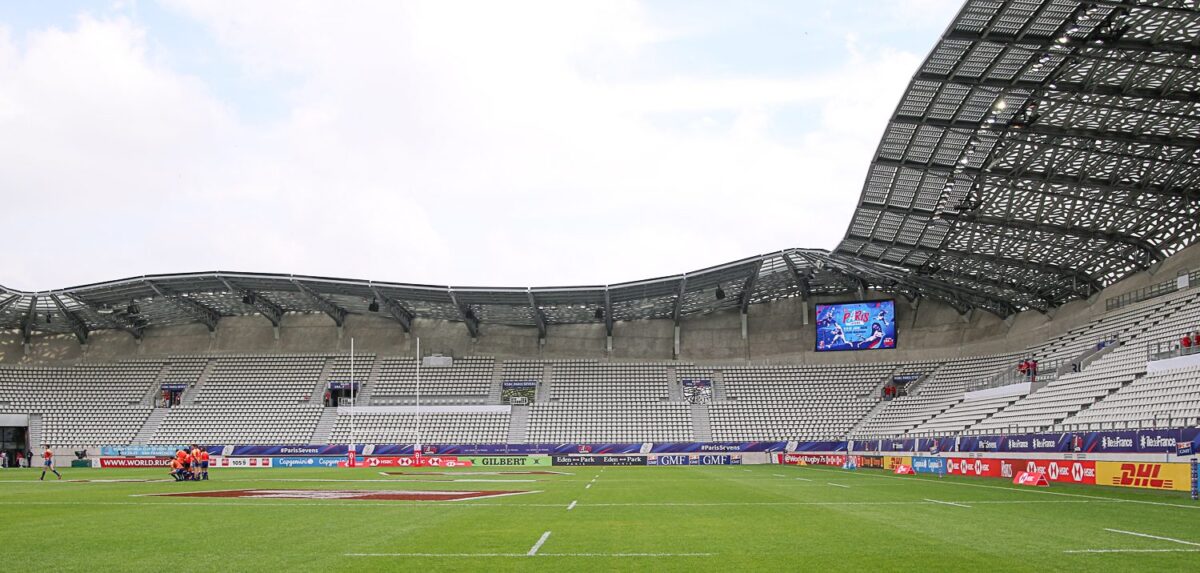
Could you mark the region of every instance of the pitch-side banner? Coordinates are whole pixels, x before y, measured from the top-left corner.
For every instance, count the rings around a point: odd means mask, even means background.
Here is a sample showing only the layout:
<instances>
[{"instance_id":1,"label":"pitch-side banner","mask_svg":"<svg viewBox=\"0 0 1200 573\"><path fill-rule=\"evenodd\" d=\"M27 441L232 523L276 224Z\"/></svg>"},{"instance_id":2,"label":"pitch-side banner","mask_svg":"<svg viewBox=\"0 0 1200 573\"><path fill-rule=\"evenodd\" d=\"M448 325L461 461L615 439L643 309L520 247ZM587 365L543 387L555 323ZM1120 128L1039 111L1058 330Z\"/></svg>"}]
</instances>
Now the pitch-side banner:
<instances>
[{"instance_id":1,"label":"pitch-side banner","mask_svg":"<svg viewBox=\"0 0 1200 573\"><path fill-rule=\"evenodd\" d=\"M134 468L157 467L168 467L173 458L167 457L100 457L99 462L101 468Z\"/></svg>"},{"instance_id":2,"label":"pitch-side banner","mask_svg":"<svg viewBox=\"0 0 1200 573\"><path fill-rule=\"evenodd\" d=\"M585 454L711 453L778 452L788 450L788 441L773 442L729 442L611 443L526 444L428 444L423 446L424 453L429 454L463 456ZM210 445L205 447L211 454L237 456L345 456L348 452L347 445L270 445L236 446ZM847 443L842 441L797 442L795 449L799 451L845 451ZM408 456L413 454L413 444L384 444L374 446L373 453L380 456Z\"/></svg>"},{"instance_id":3,"label":"pitch-side banner","mask_svg":"<svg viewBox=\"0 0 1200 573\"><path fill-rule=\"evenodd\" d=\"M1123 462L1096 462L1096 484L1135 488L1181 491L1189 491L1191 483L1189 463L1145 463Z\"/></svg>"},{"instance_id":4,"label":"pitch-side banner","mask_svg":"<svg viewBox=\"0 0 1200 573\"><path fill-rule=\"evenodd\" d=\"M736 465L741 464L741 455L712 454L669 454L665 455L648 455L646 465L657 466L700 465Z\"/></svg>"},{"instance_id":5,"label":"pitch-side banner","mask_svg":"<svg viewBox=\"0 0 1200 573\"><path fill-rule=\"evenodd\" d=\"M845 465L846 459L846 455L834 454L813 454L789 453L783 455L781 460L783 464L796 465L810 465L839 466Z\"/></svg>"},{"instance_id":6,"label":"pitch-side banner","mask_svg":"<svg viewBox=\"0 0 1200 573\"><path fill-rule=\"evenodd\" d=\"M1050 482L1074 483L1093 485L1098 483L1096 462L1088 460L1072 461L1074 460L1020 459L949 458L946 461L947 474L972 477L1013 478L1019 472L1023 471L1033 474L1044 474Z\"/></svg>"}]
</instances>

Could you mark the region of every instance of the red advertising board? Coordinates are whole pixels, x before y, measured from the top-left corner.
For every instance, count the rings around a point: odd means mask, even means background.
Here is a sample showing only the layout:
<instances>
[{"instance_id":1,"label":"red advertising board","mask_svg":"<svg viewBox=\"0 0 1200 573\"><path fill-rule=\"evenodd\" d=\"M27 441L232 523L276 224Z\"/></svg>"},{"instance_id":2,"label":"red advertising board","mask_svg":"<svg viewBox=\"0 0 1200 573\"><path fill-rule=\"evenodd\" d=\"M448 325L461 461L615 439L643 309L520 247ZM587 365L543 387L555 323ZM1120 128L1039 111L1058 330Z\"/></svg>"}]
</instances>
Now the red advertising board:
<instances>
[{"instance_id":1,"label":"red advertising board","mask_svg":"<svg viewBox=\"0 0 1200 573\"><path fill-rule=\"evenodd\" d=\"M909 466L901 464L894 467L894 474L901 475L911 475L915 474L914 470Z\"/></svg>"},{"instance_id":2,"label":"red advertising board","mask_svg":"<svg viewBox=\"0 0 1200 573\"><path fill-rule=\"evenodd\" d=\"M123 457L103 457L99 459L101 468L133 468L156 467L168 467L172 458L166 457L135 457L131 458Z\"/></svg>"},{"instance_id":3,"label":"red advertising board","mask_svg":"<svg viewBox=\"0 0 1200 573\"><path fill-rule=\"evenodd\" d=\"M1013 459L951 458L947 461L947 473L951 475L960 475L976 477L1013 478L1020 472L1045 475L1049 482L1096 484L1096 462L1087 460Z\"/></svg>"},{"instance_id":4,"label":"red advertising board","mask_svg":"<svg viewBox=\"0 0 1200 573\"><path fill-rule=\"evenodd\" d=\"M358 458L356 462L358 466L367 467L440 467L451 468L472 466L473 462L469 460L461 460L455 456L419 456L415 457L401 456L367 456ZM339 467L356 467L348 460L337 463Z\"/></svg>"},{"instance_id":5,"label":"red advertising board","mask_svg":"<svg viewBox=\"0 0 1200 573\"><path fill-rule=\"evenodd\" d=\"M1049 483L1044 473L1036 473L1024 471L1020 471L1013 480L1013 484L1018 485L1048 487Z\"/></svg>"}]
</instances>

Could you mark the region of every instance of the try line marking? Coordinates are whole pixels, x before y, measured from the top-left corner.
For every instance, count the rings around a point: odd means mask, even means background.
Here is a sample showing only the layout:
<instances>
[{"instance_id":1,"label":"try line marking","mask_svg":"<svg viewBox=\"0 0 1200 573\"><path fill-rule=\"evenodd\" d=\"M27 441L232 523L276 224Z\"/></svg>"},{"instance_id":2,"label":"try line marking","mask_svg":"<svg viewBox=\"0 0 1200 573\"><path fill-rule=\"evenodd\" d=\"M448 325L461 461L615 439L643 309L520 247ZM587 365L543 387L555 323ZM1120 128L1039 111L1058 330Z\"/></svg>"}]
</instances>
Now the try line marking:
<instances>
[{"instance_id":1,"label":"try line marking","mask_svg":"<svg viewBox=\"0 0 1200 573\"><path fill-rule=\"evenodd\" d=\"M545 531L538 540L527 553L528 556L535 556L539 550L543 545L551 534L551 531Z\"/></svg>"},{"instance_id":2,"label":"try line marking","mask_svg":"<svg viewBox=\"0 0 1200 573\"><path fill-rule=\"evenodd\" d=\"M953 502L942 501L925 498L925 501L938 504L947 505L965 508L970 508L971 506Z\"/></svg>"}]
</instances>

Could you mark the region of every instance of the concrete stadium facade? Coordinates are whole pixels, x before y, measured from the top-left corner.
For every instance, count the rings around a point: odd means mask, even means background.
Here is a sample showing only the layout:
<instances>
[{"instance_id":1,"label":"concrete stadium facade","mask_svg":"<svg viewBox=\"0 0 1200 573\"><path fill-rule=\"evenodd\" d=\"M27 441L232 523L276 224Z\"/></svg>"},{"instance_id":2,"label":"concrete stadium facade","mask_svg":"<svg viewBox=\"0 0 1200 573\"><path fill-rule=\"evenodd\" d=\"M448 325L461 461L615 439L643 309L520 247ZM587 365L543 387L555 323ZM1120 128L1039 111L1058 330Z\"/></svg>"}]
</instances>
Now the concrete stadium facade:
<instances>
[{"instance_id":1,"label":"concrete stadium facade","mask_svg":"<svg viewBox=\"0 0 1200 573\"><path fill-rule=\"evenodd\" d=\"M1180 274L1200 268L1200 245L1191 246L1151 269L1118 282L1089 299L1070 302L1047 313L1028 311L1004 319L979 309L963 315L950 306L925 298L913 304L897 300L899 343L895 351L816 353L812 306L797 297L749 306L744 331L741 313L733 311L686 317L681 321L678 357L674 355L675 331L672 320L642 320L615 323L610 353L604 324L554 325L540 344L537 329L482 323L479 336L473 339L461 322L415 319L412 334L405 334L393 321L373 315L350 315L340 332L325 314L288 314L283 317L277 338L272 323L259 316L225 317L211 334L203 324L149 328L140 342L122 330L95 331L84 346L70 334L35 334L27 347L19 331L0 332L0 364L53 364L83 362L104 362L180 354L348 352L353 337L357 351L393 356L414 355L416 337L421 337L423 354L433 352L457 356L486 355L504 359L603 359L624 361L673 360L718 364L813 364L914 361L1016 352L1104 315L1108 299L1176 278ZM868 299L891 298L883 293L868 292ZM844 300L815 297L809 303Z\"/></svg>"}]
</instances>

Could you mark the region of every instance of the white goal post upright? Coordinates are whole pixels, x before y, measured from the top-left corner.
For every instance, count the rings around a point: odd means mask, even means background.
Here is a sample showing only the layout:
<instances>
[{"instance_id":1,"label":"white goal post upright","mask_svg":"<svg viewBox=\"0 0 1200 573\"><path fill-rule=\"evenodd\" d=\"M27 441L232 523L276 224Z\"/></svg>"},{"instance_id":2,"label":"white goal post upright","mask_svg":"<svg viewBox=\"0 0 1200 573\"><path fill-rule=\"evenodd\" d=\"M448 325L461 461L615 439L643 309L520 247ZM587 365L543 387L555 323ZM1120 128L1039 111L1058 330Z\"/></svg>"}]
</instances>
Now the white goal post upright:
<instances>
[{"instance_id":1,"label":"white goal post upright","mask_svg":"<svg viewBox=\"0 0 1200 573\"><path fill-rule=\"evenodd\" d=\"M420 402L420 379L422 359L420 345L420 338L416 337L416 382L415 395L416 399L415 410L415 433L414 456L419 459L421 453L421 449Z\"/></svg>"},{"instance_id":2,"label":"white goal post upright","mask_svg":"<svg viewBox=\"0 0 1200 573\"><path fill-rule=\"evenodd\" d=\"M351 454L355 453L355 382L354 371L355 345L354 338L351 336L350 345L350 434L349 432L350 440L349 449Z\"/></svg>"}]
</instances>

